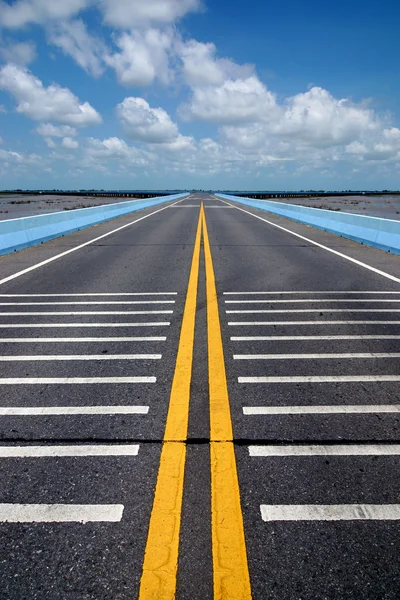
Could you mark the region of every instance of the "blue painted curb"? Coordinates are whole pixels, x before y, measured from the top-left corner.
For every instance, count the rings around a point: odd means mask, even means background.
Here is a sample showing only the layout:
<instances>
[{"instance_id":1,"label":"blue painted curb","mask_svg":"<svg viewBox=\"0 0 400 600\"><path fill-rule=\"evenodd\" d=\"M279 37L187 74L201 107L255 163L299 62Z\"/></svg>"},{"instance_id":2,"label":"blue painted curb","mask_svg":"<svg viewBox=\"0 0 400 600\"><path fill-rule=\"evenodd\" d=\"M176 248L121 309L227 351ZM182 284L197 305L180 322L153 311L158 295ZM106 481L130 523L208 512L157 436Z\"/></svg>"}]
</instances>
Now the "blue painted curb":
<instances>
[{"instance_id":1,"label":"blue painted curb","mask_svg":"<svg viewBox=\"0 0 400 600\"><path fill-rule=\"evenodd\" d=\"M159 198L122 202L82 209L71 210L36 216L4 220L0 222L0 256L31 246L95 225L105 222L136 211L187 197L190 194L184 193Z\"/></svg>"},{"instance_id":2,"label":"blue painted curb","mask_svg":"<svg viewBox=\"0 0 400 600\"><path fill-rule=\"evenodd\" d=\"M216 197L224 199L266 211L340 236L345 237L366 245L378 248L391 253L400 254L400 221L341 212L336 212L284 203L262 200L258 200L215 193Z\"/></svg>"}]
</instances>

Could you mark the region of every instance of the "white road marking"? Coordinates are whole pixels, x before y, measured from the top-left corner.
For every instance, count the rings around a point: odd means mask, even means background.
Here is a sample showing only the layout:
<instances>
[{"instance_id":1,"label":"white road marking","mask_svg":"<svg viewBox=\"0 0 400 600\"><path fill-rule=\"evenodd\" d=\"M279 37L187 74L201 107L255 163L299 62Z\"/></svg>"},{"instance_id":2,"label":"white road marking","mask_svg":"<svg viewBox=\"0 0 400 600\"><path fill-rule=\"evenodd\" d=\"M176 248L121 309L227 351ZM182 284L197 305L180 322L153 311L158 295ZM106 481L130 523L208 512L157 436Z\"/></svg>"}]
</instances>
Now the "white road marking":
<instances>
[{"instance_id":1,"label":"white road marking","mask_svg":"<svg viewBox=\"0 0 400 600\"><path fill-rule=\"evenodd\" d=\"M264 354L256 355L252 354L248 355L235 355L232 357L236 360L290 360L297 359L295 360L311 359L315 360L324 359L362 359L385 358L400 358L400 353L339 353L335 354L331 353L322 353L320 354Z\"/></svg>"},{"instance_id":2,"label":"white road marking","mask_svg":"<svg viewBox=\"0 0 400 600\"><path fill-rule=\"evenodd\" d=\"M353 258L317 242L279 225L251 212L225 201L221 200L222 202L256 218L270 225L318 247L357 265L362 267L395 282L400 283L400 278L394 276Z\"/></svg>"},{"instance_id":3,"label":"white road marking","mask_svg":"<svg viewBox=\"0 0 400 600\"><path fill-rule=\"evenodd\" d=\"M29 385L76 384L126 384L149 383L156 383L156 377L89 377L87 378L69 377L63 378L0 378L0 385Z\"/></svg>"},{"instance_id":4,"label":"white road marking","mask_svg":"<svg viewBox=\"0 0 400 600\"><path fill-rule=\"evenodd\" d=\"M305 303L351 303L399 303L400 299L373 299L369 298L363 299L345 299L341 298L337 299L327 299L315 298L313 299L289 299L281 300L283 299L275 300L224 300L225 304L282 304Z\"/></svg>"},{"instance_id":5,"label":"white road marking","mask_svg":"<svg viewBox=\"0 0 400 600\"><path fill-rule=\"evenodd\" d=\"M0 306L72 306L94 304L106 304L108 305L123 304L175 304L175 300L124 300L112 301L104 300L93 301L91 300L87 302L0 302Z\"/></svg>"},{"instance_id":6,"label":"white road marking","mask_svg":"<svg viewBox=\"0 0 400 600\"><path fill-rule=\"evenodd\" d=\"M128 323L121 323L117 322L113 323L83 323L77 322L75 323L51 323L7 324L0 324L0 328L57 328L61 327L65 328L72 327L78 328L89 327L137 327L153 327L170 326L170 322L164 322Z\"/></svg>"},{"instance_id":7,"label":"white road marking","mask_svg":"<svg viewBox=\"0 0 400 600\"><path fill-rule=\"evenodd\" d=\"M101 354L99 355L46 355L10 356L0 356L0 362L36 361L92 361L115 360L160 360L163 356L160 354L125 354L113 355Z\"/></svg>"},{"instance_id":8,"label":"white road marking","mask_svg":"<svg viewBox=\"0 0 400 600\"><path fill-rule=\"evenodd\" d=\"M149 406L80 406L64 407L60 406L54 407L0 407L0 416L54 416L93 415L116 415L120 414L125 415L147 415L149 411Z\"/></svg>"},{"instance_id":9,"label":"white road marking","mask_svg":"<svg viewBox=\"0 0 400 600\"><path fill-rule=\"evenodd\" d=\"M400 520L400 504L382 504L378 505L366 504L344 504L340 505L260 505L262 519L266 522L277 521L338 521L361 520Z\"/></svg>"},{"instance_id":10,"label":"white road marking","mask_svg":"<svg viewBox=\"0 0 400 600\"><path fill-rule=\"evenodd\" d=\"M121 522L124 506L120 504L100 505L56 504L0 504L0 522L5 523L39 523L50 522L75 522L84 524L90 522Z\"/></svg>"},{"instance_id":11,"label":"white road marking","mask_svg":"<svg viewBox=\"0 0 400 600\"><path fill-rule=\"evenodd\" d=\"M362 375L350 376L344 375L346 376L295 376L273 377L238 377L238 382L241 383L313 383L356 382L395 382L400 381L400 375Z\"/></svg>"},{"instance_id":12,"label":"white road marking","mask_svg":"<svg viewBox=\"0 0 400 600\"><path fill-rule=\"evenodd\" d=\"M339 291L335 290L329 291L304 291L298 290L300 291L276 291L246 292L224 292L223 295L280 295L289 294L293 295L310 294L336 294L340 295L345 294L385 294L400 294L400 291Z\"/></svg>"},{"instance_id":13,"label":"white road marking","mask_svg":"<svg viewBox=\"0 0 400 600\"><path fill-rule=\"evenodd\" d=\"M58 337L54 338L42 338L0 338L0 343L79 343L112 343L119 342L117 343L126 342L141 342L145 341L150 342L162 342L168 339L165 337L102 337L62 338Z\"/></svg>"},{"instance_id":14,"label":"white road marking","mask_svg":"<svg viewBox=\"0 0 400 600\"><path fill-rule=\"evenodd\" d=\"M234 336L229 339L232 341L306 341L327 340L331 341L342 340L373 340L392 339L390 340L400 339L400 335L334 335L332 336Z\"/></svg>"},{"instance_id":15,"label":"white road marking","mask_svg":"<svg viewBox=\"0 0 400 600\"><path fill-rule=\"evenodd\" d=\"M0 312L0 316L71 316L106 315L108 316L113 315L144 315L167 314L173 314L173 310L163 310L159 311L70 311L66 312L62 311L54 312L44 312L40 311L30 312Z\"/></svg>"},{"instance_id":16,"label":"white road marking","mask_svg":"<svg viewBox=\"0 0 400 600\"><path fill-rule=\"evenodd\" d=\"M353 321L336 321L330 320L316 321L311 320L309 321L270 321L264 322L260 321L252 322L228 322L228 326L255 326L259 325L266 326L283 326L296 325L294 326L303 325L372 325L382 324L389 325L399 325L400 321L375 321L363 321L359 320Z\"/></svg>"},{"instance_id":17,"label":"white road marking","mask_svg":"<svg viewBox=\"0 0 400 600\"><path fill-rule=\"evenodd\" d=\"M150 305L159 304L174 304L177 302L174 300L160 300L158 301L98 301L76 302L6 302L0 303L0 306L55 306L88 305L143 305L152 304Z\"/></svg>"},{"instance_id":18,"label":"white road marking","mask_svg":"<svg viewBox=\"0 0 400 600\"><path fill-rule=\"evenodd\" d=\"M102 456L137 456L139 451L139 445L115 444L103 445L98 444L94 445L76 445L62 446L58 445L42 446L0 446L0 458L30 458L53 457L69 457Z\"/></svg>"},{"instance_id":19,"label":"white road marking","mask_svg":"<svg viewBox=\"0 0 400 600\"><path fill-rule=\"evenodd\" d=\"M336 445L279 445L257 446L249 446L249 455L252 457L273 457L296 456L374 456L380 455L387 456L393 455L396 456L400 455L400 444L338 444Z\"/></svg>"},{"instance_id":20,"label":"white road marking","mask_svg":"<svg viewBox=\"0 0 400 600\"><path fill-rule=\"evenodd\" d=\"M135 293L75 293L67 294L69 293L55 294L0 294L0 298L13 298L54 297L89 297L106 296L104 297L113 296L156 296L161 296L178 295L177 292L156 292L158 293L150 292L139 292Z\"/></svg>"},{"instance_id":21,"label":"white road marking","mask_svg":"<svg viewBox=\"0 0 400 600\"><path fill-rule=\"evenodd\" d=\"M247 407L243 407L243 413L248 416L259 415L271 415L286 414L290 415L305 414L364 414L387 413L400 413L400 404L398 405L335 405L289 406Z\"/></svg>"},{"instance_id":22,"label":"white road marking","mask_svg":"<svg viewBox=\"0 0 400 600\"><path fill-rule=\"evenodd\" d=\"M253 310L227 310L225 314L273 314L308 313L321 313L322 310L325 313L396 313L400 312L400 309L382 309L378 308L370 309L353 309L349 308L345 309L338 309L326 307L321 307L318 309L291 309ZM0 313L2 315L6 315L11 313ZM33 313L37 315L41 313ZM24 314L23 312L18 314Z\"/></svg>"},{"instance_id":23,"label":"white road marking","mask_svg":"<svg viewBox=\"0 0 400 600\"><path fill-rule=\"evenodd\" d=\"M128 227L169 208L169 205L146 215L106 233L77 246L69 249L52 257L7 277L0 280L0 285L19 277L25 274L52 262L69 254L94 243L111 235ZM176 201L173 205L183 201L184 199Z\"/></svg>"}]
</instances>

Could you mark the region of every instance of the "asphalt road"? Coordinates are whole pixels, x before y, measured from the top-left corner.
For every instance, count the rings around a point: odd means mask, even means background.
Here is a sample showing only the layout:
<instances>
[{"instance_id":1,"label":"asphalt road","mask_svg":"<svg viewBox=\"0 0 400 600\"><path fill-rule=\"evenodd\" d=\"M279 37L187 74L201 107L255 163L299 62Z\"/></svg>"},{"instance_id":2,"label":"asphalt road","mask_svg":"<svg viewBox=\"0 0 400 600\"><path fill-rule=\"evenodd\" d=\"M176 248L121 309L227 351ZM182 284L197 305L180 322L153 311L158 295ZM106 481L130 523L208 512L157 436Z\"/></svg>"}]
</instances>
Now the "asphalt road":
<instances>
[{"instance_id":1,"label":"asphalt road","mask_svg":"<svg viewBox=\"0 0 400 600\"><path fill-rule=\"evenodd\" d=\"M222 201L205 194L195 194L173 205L166 204L0 258L0 596L1 600L173 600L323 600L400 599L399 539L400 503L399 465L400 455L400 258L257 210ZM120 230L90 245L90 240L115 229Z\"/></svg>"}]
</instances>

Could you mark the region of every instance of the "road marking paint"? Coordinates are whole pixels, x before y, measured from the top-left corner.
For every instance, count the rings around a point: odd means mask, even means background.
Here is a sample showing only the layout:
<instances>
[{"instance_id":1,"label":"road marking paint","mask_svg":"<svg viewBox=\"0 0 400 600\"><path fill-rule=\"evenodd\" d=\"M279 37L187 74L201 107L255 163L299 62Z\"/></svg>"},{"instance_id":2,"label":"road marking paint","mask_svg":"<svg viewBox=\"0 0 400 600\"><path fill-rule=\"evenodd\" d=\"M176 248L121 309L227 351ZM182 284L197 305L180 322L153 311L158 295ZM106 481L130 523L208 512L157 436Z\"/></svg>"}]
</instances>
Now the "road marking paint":
<instances>
[{"instance_id":1,"label":"road marking paint","mask_svg":"<svg viewBox=\"0 0 400 600\"><path fill-rule=\"evenodd\" d=\"M136 323L128 322L130 323L121 323L117 322L113 323L85 323L78 322L74 323L46 323L8 324L0 324L0 328L44 328L75 327L75 328L90 327L153 327L170 326L170 322L158 322Z\"/></svg>"},{"instance_id":2,"label":"road marking paint","mask_svg":"<svg viewBox=\"0 0 400 600\"><path fill-rule=\"evenodd\" d=\"M108 342L112 343L119 342L117 343L126 342L141 342L145 341L150 342L162 342L168 339L165 337L99 337L65 338L42 338L0 338L0 343L100 343Z\"/></svg>"},{"instance_id":3,"label":"road marking paint","mask_svg":"<svg viewBox=\"0 0 400 600\"><path fill-rule=\"evenodd\" d=\"M293 445L249 446L249 455L252 457L273 457L296 456L376 456L380 455L385 456L396 456L400 455L400 444L338 444L336 445Z\"/></svg>"},{"instance_id":4,"label":"road marking paint","mask_svg":"<svg viewBox=\"0 0 400 600\"><path fill-rule=\"evenodd\" d=\"M324 307L317 309L286 309L282 310L278 309L266 310L227 310L225 314L278 314L301 313L321 313L323 310L325 314L330 313L396 313L400 312L400 309L339 309ZM8 313L0 313L1 314L10 314Z\"/></svg>"},{"instance_id":5,"label":"road marking paint","mask_svg":"<svg viewBox=\"0 0 400 600\"><path fill-rule=\"evenodd\" d=\"M234 336L229 339L232 341L305 341L328 340L334 341L337 340L371 340L400 339L400 335L335 335L333 336Z\"/></svg>"},{"instance_id":6,"label":"road marking paint","mask_svg":"<svg viewBox=\"0 0 400 600\"><path fill-rule=\"evenodd\" d=\"M186 455L186 448L192 369L199 270L202 220L200 212L198 222L189 279L173 380L171 390L169 407L152 510L150 520L139 593L139 600L175 600L180 534L181 516Z\"/></svg>"},{"instance_id":7,"label":"road marking paint","mask_svg":"<svg viewBox=\"0 0 400 600\"><path fill-rule=\"evenodd\" d=\"M259 216L252 213L251 212L237 206L230 204L224 201L227 204L258 219L263 221L270 225L318 247L357 265L362 267L395 282L400 283L400 278L396 277L360 261L326 246L299 234Z\"/></svg>"},{"instance_id":8,"label":"road marking paint","mask_svg":"<svg viewBox=\"0 0 400 600\"><path fill-rule=\"evenodd\" d=\"M103 296L107 297L122 296L163 296L178 295L177 292L156 292L158 293L150 292L136 292L134 293L75 293L67 294L69 293L55 294L0 294L0 298L13 298L54 297L92 297Z\"/></svg>"},{"instance_id":9,"label":"road marking paint","mask_svg":"<svg viewBox=\"0 0 400 600\"><path fill-rule=\"evenodd\" d=\"M0 312L0 316L34 316L38 317L43 316L70 316L107 315L107 316L114 315L118 316L121 315L142 315L169 314L173 314L173 310L162 310L160 311L80 311L72 312L74 311L62 312L37 312Z\"/></svg>"},{"instance_id":10,"label":"road marking paint","mask_svg":"<svg viewBox=\"0 0 400 600\"><path fill-rule=\"evenodd\" d=\"M6 302L0 303L0 306L53 306L90 305L143 305L152 304L150 305L159 304L176 304L175 300L161 300L157 301L101 301L71 302Z\"/></svg>"},{"instance_id":11,"label":"road marking paint","mask_svg":"<svg viewBox=\"0 0 400 600\"><path fill-rule=\"evenodd\" d=\"M64 446L60 445L40 446L0 446L0 458L25 458L58 457L115 456L137 456L139 451L139 445L117 444L113 444L105 445L98 444L94 445L74 445Z\"/></svg>"},{"instance_id":12,"label":"road marking paint","mask_svg":"<svg viewBox=\"0 0 400 600\"><path fill-rule=\"evenodd\" d=\"M56 407L0 407L0 416L56 416L61 415L65 416L78 415L115 415L120 414L127 415L134 414L147 415L149 411L149 406L114 406L106 406Z\"/></svg>"},{"instance_id":13,"label":"road marking paint","mask_svg":"<svg viewBox=\"0 0 400 600\"><path fill-rule=\"evenodd\" d=\"M16 355L6 356L0 356L0 362L36 361L92 361L115 360L160 360L163 356L160 354L132 354L112 355L102 354L100 355L32 355L20 356Z\"/></svg>"},{"instance_id":14,"label":"road marking paint","mask_svg":"<svg viewBox=\"0 0 400 600\"><path fill-rule=\"evenodd\" d=\"M220 322L215 277L204 209L202 205L201 212L202 217L206 278L208 349L209 385L210 407L210 441L212 532L214 598L220 600L252 600L247 558L246 545L234 448L232 442L233 436Z\"/></svg>"},{"instance_id":15,"label":"road marking paint","mask_svg":"<svg viewBox=\"0 0 400 600\"><path fill-rule=\"evenodd\" d=\"M249 416L256 415L270 415L287 414L291 415L304 414L355 414L396 413L400 412L400 404L398 405L343 405L297 406L282 406L260 407L243 407L243 414Z\"/></svg>"},{"instance_id":16,"label":"road marking paint","mask_svg":"<svg viewBox=\"0 0 400 600\"><path fill-rule=\"evenodd\" d=\"M349 376L298 376L276 377L238 377L238 383L322 383L345 382L395 382L400 381L400 375L365 375Z\"/></svg>"},{"instance_id":17,"label":"road marking paint","mask_svg":"<svg viewBox=\"0 0 400 600\"><path fill-rule=\"evenodd\" d=\"M124 506L120 504L100 505L57 504L0 504L0 522L5 523L73 522L81 523L96 522L121 522Z\"/></svg>"},{"instance_id":18,"label":"road marking paint","mask_svg":"<svg viewBox=\"0 0 400 600\"><path fill-rule=\"evenodd\" d=\"M400 504L382 504L378 505L366 504L344 504L340 505L260 505L262 519L266 522L275 521L328 521L371 520L400 520Z\"/></svg>"},{"instance_id":19,"label":"road marking paint","mask_svg":"<svg viewBox=\"0 0 400 600\"><path fill-rule=\"evenodd\" d=\"M29 385L76 384L126 384L149 383L156 383L156 377L86 377L88 378L80 377L67 377L63 378L0 378L0 385Z\"/></svg>"},{"instance_id":20,"label":"road marking paint","mask_svg":"<svg viewBox=\"0 0 400 600\"><path fill-rule=\"evenodd\" d=\"M361 359L384 358L400 358L400 353L339 353L335 354L331 353L319 354L264 354L256 355L252 354L248 355L235 355L232 357L236 360L294 360L313 359L317 360L324 359Z\"/></svg>"},{"instance_id":21,"label":"road marking paint","mask_svg":"<svg viewBox=\"0 0 400 600\"><path fill-rule=\"evenodd\" d=\"M363 299L345 299L341 298L337 299L325 299L318 298L310 299L289 299L281 300L283 299L275 300L224 300L225 304L283 304L306 303L352 303L396 303L400 302L400 299L373 299L369 298Z\"/></svg>"},{"instance_id":22,"label":"road marking paint","mask_svg":"<svg viewBox=\"0 0 400 600\"><path fill-rule=\"evenodd\" d=\"M126 224L77 246L69 249L65 251L38 263L0 280L0 285L19 277L25 274L52 262L69 254L94 243L109 236L158 213L170 207L166 206ZM176 204L183 201L183 199L173 203Z\"/></svg>"},{"instance_id":23,"label":"road marking paint","mask_svg":"<svg viewBox=\"0 0 400 600\"><path fill-rule=\"evenodd\" d=\"M293 295L310 294L339 294L337 295L348 294L400 294L400 291L339 291L335 290L329 291L300 291L266 291L256 292L252 291L244 292L224 292L223 295L280 295L289 294Z\"/></svg>"},{"instance_id":24,"label":"road marking paint","mask_svg":"<svg viewBox=\"0 0 400 600\"><path fill-rule=\"evenodd\" d=\"M278 326L299 325L375 325L379 324L380 325L384 324L389 325L399 325L400 321L376 321L378 320L370 321L363 321L359 320L351 321L335 321L331 320L315 321L309 320L311 321L271 321L263 322L259 321L253 322L228 322L228 326L255 326L259 325L268 326L273 326L280 325Z\"/></svg>"}]
</instances>

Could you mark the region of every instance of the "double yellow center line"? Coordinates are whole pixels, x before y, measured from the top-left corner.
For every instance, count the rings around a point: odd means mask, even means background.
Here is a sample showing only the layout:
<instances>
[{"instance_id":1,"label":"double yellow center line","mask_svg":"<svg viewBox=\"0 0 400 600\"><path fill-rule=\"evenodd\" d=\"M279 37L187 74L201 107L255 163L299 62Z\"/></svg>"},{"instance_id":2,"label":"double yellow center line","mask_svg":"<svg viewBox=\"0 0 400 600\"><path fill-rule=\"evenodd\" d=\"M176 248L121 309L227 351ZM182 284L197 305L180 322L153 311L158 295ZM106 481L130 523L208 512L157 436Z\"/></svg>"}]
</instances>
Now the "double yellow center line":
<instances>
[{"instance_id":1,"label":"double yellow center line","mask_svg":"<svg viewBox=\"0 0 400 600\"><path fill-rule=\"evenodd\" d=\"M199 271L201 241L203 237L206 277L206 282L210 417L211 505L214 600L251 600L251 592L233 439L232 427L215 278L204 208L202 203L199 217L182 325L158 476L148 534L139 595L139 600L175 600L179 545L189 411Z\"/></svg>"}]
</instances>

